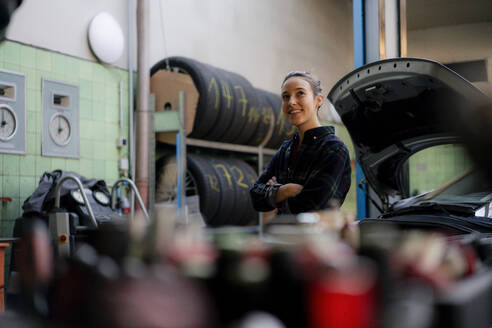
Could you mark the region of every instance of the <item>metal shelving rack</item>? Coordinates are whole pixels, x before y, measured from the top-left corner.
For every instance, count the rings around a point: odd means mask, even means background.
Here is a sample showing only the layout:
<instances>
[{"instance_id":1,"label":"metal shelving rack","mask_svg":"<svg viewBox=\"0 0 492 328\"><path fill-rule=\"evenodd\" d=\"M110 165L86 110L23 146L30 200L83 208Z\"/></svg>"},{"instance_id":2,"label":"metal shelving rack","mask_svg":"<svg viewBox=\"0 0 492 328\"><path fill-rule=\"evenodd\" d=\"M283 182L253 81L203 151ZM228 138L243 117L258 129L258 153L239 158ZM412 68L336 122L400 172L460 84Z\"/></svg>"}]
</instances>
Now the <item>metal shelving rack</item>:
<instances>
[{"instance_id":1,"label":"metal shelving rack","mask_svg":"<svg viewBox=\"0 0 492 328\"><path fill-rule=\"evenodd\" d=\"M274 128L274 119L270 120L270 127L265 137L259 146L251 146L218 142L199 139L195 139L186 137L187 132L185 126L185 102L186 100L184 91L180 91L178 109L165 112L155 112L154 115L158 115L164 117L161 119L174 122L164 129L155 124L154 127L154 132L177 132L176 141L176 151L178 171L177 194L177 200L178 214L182 219L185 216L183 203L185 198L185 190L184 186L187 163L186 164L187 145L212 149L225 150L235 152L249 153L258 155L258 172L261 173L264 165L264 155L271 155L275 154L276 150L267 148L264 148L272 136ZM263 219L261 211L259 214L259 231L261 237L263 233ZM160 121L156 119L153 121Z\"/></svg>"}]
</instances>

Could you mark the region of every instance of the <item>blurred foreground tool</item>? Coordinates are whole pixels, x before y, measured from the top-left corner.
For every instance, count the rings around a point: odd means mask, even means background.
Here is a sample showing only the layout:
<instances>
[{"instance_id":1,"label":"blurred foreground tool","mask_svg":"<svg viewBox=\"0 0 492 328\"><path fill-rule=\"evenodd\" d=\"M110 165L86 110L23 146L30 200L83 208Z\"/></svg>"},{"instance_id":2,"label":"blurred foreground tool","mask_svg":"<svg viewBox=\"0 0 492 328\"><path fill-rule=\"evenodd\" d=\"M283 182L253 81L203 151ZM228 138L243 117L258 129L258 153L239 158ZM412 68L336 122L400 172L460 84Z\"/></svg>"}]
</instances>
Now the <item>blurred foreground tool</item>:
<instances>
[{"instance_id":1,"label":"blurred foreground tool","mask_svg":"<svg viewBox=\"0 0 492 328\"><path fill-rule=\"evenodd\" d=\"M402 240L393 254L393 262L398 270L404 275L411 276L422 279L440 290L447 290L451 288L454 283L460 279L473 274L476 270L478 260L470 246L448 241L445 236L437 233L428 233L420 231L412 231L403 235Z\"/></svg>"},{"instance_id":2,"label":"blurred foreground tool","mask_svg":"<svg viewBox=\"0 0 492 328\"><path fill-rule=\"evenodd\" d=\"M45 227L33 227L25 242L21 258L28 260L21 271L28 301L29 312L41 321L56 325L94 327L246 327L305 327L309 328L338 327L374 328L489 327L492 286L492 275L476 255L473 246L477 236L451 236L421 231L402 232L389 226L365 227L357 249L343 238L344 228L355 223L336 210L282 218L295 224L270 224L261 240L251 227L202 228L198 225L176 225L176 208L166 205L156 209L156 219L149 226L138 216L131 224L107 224L91 232L78 245L72 258L57 257L50 266L49 252L38 252L49 249L49 238Z\"/></svg>"},{"instance_id":3,"label":"blurred foreground tool","mask_svg":"<svg viewBox=\"0 0 492 328\"><path fill-rule=\"evenodd\" d=\"M5 308L4 298L5 292L5 288L4 275L5 277L4 270L5 250L9 245L9 243L0 243L0 312L4 312Z\"/></svg>"},{"instance_id":4,"label":"blurred foreground tool","mask_svg":"<svg viewBox=\"0 0 492 328\"><path fill-rule=\"evenodd\" d=\"M349 244L354 250L358 250L360 235L358 224L355 220L355 214L341 211L337 206L333 206L332 208L325 210L315 212L301 213L297 215L288 215L274 216L266 222L267 230L272 227L274 232L276 226L298 226L307 228L307 231L319 233L326 233L335 236ZM300 242L294 235L294 242ZM283 237L289 238L286 234Z\"/></svg>"},{"instance_id":5,"label":"blurred foreground tool","mask_svg":"<svg viewBox=\"0 0 492 328\"><path fill-rule=\"evenodd\" d=\"M459 235L448 235L419 230L399 231L396 226L367 226L361 225L361 245L359 253L373 259L378 269L378 320L377 327L397 327L401 328L426 327L451 327L455 328L478 327L488 328L492 323L492 316L489 310L492 306L492 278L490 265L482 261L483 255L479 255L480 248L484 247L485 236L479 234Z\"/></svg>"},{"instance_id":6,"label":"blurred foreground tool","mask_svg":"<svg viewBox=\"0 0 492 328\"><path fill-rule=\"evenodd\" d=\"M358 261L347 267L339 268L335 270L328 270L316 280L311 283L308 290L309 298L308 308L310 313L310 327L314 328L333 327L347 328L351 327L366 328L374 327L376 318L376 273L371 265L365 264Z\"/></svg>"}]
</instances>

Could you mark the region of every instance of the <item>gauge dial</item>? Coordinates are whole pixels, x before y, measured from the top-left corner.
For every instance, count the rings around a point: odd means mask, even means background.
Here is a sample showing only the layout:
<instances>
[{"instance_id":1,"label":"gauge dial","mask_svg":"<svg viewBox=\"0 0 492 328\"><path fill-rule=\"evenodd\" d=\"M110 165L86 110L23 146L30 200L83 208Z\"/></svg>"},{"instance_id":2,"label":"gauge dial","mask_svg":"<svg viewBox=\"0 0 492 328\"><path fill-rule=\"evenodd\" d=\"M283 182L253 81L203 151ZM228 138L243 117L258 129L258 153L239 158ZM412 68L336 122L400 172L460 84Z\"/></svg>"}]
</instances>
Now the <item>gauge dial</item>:
<instances>
[{"instance_id":1,"label":"gauge dial","mask_svg":"<svg viewBox=\"0 0 492 328\"><path fill-rule=\"evenodd\" d=\"M107 195L100 191L95 191L93 194L94 197L100 204L105 205L109 205L110 201L109 197Z\"/></svg>"},{"instance_id":2,"label":"gauge dial","mask_svg":"<svg viewBox=\"0 0 492 328\"><path fill-rule=\"evenodd\" d=\"M75 189L71 191L72 198L73 197L79 204L84 205L85 205L83 197L81 193L78 189ZM84 189L84 191L86 195L87 196L93 193L92 192L90 189Z\"/></svg>"},{"instance_id":3,"label":"gauge dial","mask_svg":"<svg viewBox=\"0 0 492 328\"><path fill-rule=\"evenodd\" d=\"M4 105L0 105L0 140L5 141L9 140L15 135L17 128L17 119L15 114L13 110L7 105L3 104Z\"/></svg>"},{"instance_id":4,"label":"gauge dial","mask_svg":"<svg viewBox=\"0 0 492 328\"><path fill-rule=\"evenodd\" d=\"M68 144L71 138L71 126L69 121L67 117L61 114L55 114L52 118L50 122L49 129L49 133L51 137L55 143L61 146Z\"/></svg>"},{"instance_id":5,"label":"gauge dial","mask_svg":"<svg viewBox=\"0 0 492 328\"><path fill-rule=\"evenodd\" d=\"M82 196L79 190L72 190L71 193L72 197L80 204L84 204L84 201Z\"/></svg>"}]
</instances>

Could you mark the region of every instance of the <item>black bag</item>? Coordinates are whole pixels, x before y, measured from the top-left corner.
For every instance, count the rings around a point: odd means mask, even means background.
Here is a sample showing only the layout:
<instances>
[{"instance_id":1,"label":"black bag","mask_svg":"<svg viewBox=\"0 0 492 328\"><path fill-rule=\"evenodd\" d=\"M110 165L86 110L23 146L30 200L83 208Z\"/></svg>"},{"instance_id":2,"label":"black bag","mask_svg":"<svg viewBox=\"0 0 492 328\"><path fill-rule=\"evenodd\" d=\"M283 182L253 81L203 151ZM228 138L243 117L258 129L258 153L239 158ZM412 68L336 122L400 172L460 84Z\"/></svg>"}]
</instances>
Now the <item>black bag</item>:
<instances>
[{"instance_id":1,"label":"black bag","mask_svg":"<svg viewBox=\"0 0 492 328\"><path fill-rule=\"evenodd\" d=\"M61 170L56 170L52 172L45 172L40 179L38 186L31 196L26 199L22 207L24 217L37 216L46 217L54 206L56 185L60 179L68 175L76 176L81 182L84 188L92 190L93 192L98 191L103 192L109 199L110 195L104 180L90 179L73 172L65 172ZM66 180L60 188L60 198L63 198L73 190L78 188L77 184L72 180ZM63 207L64 203L61 203L61 207Z\"/></svg>"}]
</instances>

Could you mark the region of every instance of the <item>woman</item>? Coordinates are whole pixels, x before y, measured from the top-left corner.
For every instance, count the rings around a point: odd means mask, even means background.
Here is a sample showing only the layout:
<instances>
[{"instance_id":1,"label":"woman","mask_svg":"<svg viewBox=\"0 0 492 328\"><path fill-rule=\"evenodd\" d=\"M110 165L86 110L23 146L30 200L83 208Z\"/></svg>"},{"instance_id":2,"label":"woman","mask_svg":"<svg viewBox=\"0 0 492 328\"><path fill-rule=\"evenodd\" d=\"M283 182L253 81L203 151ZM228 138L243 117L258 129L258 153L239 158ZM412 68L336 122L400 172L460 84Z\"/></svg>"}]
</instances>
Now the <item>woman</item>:
<instances>
[{"instance_id":1,"label":"woman","mask_svg":"<svg viewBox=\"0 0 492 328\"><path fill-rule=\"evenodd\" d=\"M323 100L320 82L307 72L296 71L288 73L283 82L281 90L282 102L282 113L298 129L292 138L284 142L253 186L250 191L254 208L258 211L272 211L276 209L278 214L294 214L324 209L334 205L341 206L349 189L351 171L349 154L345 145L334 133L334 127L320 125L317 114Z\"/></svg>"}]
</instances>

